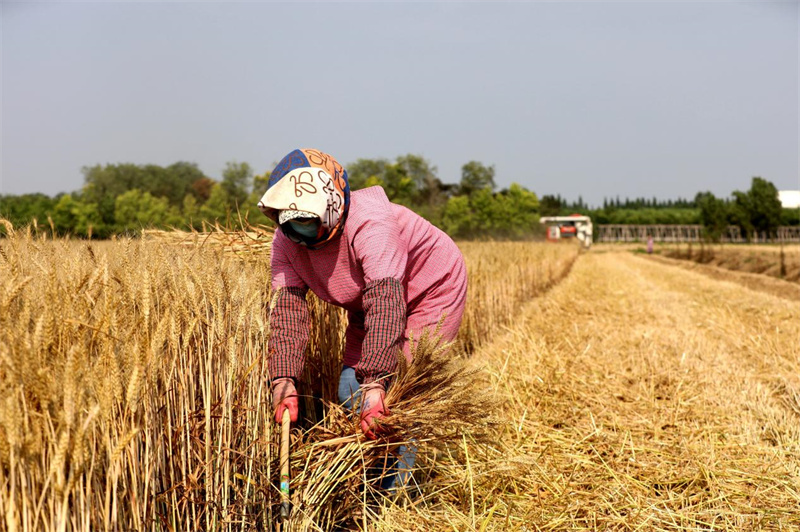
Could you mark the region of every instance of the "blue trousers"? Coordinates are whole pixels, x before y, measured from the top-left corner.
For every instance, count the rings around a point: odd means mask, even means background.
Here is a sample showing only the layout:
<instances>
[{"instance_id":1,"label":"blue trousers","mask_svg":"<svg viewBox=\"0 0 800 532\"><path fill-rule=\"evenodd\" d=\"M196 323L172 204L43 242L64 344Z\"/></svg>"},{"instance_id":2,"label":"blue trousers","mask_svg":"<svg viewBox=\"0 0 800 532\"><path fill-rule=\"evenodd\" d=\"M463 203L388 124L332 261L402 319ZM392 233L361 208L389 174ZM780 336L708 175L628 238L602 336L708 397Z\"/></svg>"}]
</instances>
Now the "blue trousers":
<instances>
[{"instance_id":1,"label":"blue trousers","mask_svg":"<svg viewBox=\"0 0 800 532\"><path fill-rule=\"evenodd\" d=\"M398 489L404 487L410 479L416 456L417 448L412 445L401 445L398 449L399 456L387 468L387 474L381 482L381 488L392 494ZM338 387L338 398L341 404L351 410L360 408L360 386L356 378L355 369L348 366L343 366Z\"/></svg>"}]
</instances>

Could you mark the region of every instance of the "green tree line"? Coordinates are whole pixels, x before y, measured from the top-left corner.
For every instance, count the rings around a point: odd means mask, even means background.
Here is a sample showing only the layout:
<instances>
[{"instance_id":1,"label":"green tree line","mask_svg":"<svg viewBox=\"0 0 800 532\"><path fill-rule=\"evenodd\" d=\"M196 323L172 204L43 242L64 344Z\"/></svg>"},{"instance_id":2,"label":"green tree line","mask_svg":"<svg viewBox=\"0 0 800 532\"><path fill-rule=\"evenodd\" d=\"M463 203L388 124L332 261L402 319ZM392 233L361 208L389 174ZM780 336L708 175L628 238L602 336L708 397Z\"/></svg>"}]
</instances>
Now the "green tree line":
<instances>
[{"instance_id":1,"label":"green tree line","mask_svg":"<svg viewBox=\"0 0 800 532\"><path fill-rule=\"evenodd\" d=\"M219 181L206 176L194 163L178 162L169 166L122 164L97 165L83 168L84 184L80 190L51 197L43 194L0 195L0 215L19 227L35 222L41 230L52 230L55 234L108 239L113 234L136 234L144 228L202 228L204 223L234 224L240 216L253 222L261 220L256 204L267 187L269 173L256 175L248 163L228 162ZM539 231L539 202L535 193L515 183L507 189L496 191L495 168L473 160L462 166L461 179L458 184L446 184L439 179L436 167L420 155L406 154L394 159L359 159L347 166L352 191L377 184L383 187L392 201L409 207L455 237L468 238L494 237L499 238L525 238Z\"/></svg>"},{"instance_id":2,"label":"green tree line","mask_svg":"<svg viewBox=\"0 0 800 532\"><path fill-rule=\"evenodd\" d=\"M749 191L733 191L731 198L721 199L708 192L698 193L693 199L605 198L601 208L589 208L581 197L571 203L558 196L546 195L539 199L535 193L515 183L506 189L497 191L494 166L473 161L463 164L459 183L444 183L438 176L438 169L421 155L407 154L393 159L359 159L347 165L352 190L377 185L382 186L391 200L408 207L456 238L524 238L542 232L538 217L579 213L591 216L595 224L703 224L708 239L716 241L729 225L738 226L747 238L756 233L774 234L780 225L800 225L800 212L796 209L782 209L774 185L761 177L754 177ZM124 164L97 165L83 168L84 184L80 190L52 197L42 194L0 196L0 215L19 228L36 220L39 227L59 235L105 238L115 234L136 234L143 228L202 228L204 223L230 224L240 217L254 221L261 220L256 204L267 187L269 173L256 175L247 162L227 162L219 181L208 177L194 163L178 162L168 166Z\"/></svg>"},{"instance_id":3,"label":"green tree line","mask_svg":"<svg viewBox=\"0 0 800 532\"><path fill-rule=\"evenodd\" d=\"M110 164L82 168L85 183L79 191L50 197L43 194L29 194L14 196L0 196L0 215L16 226L22 226L35 221L43 229L51 228L58 236L67 234L103 238L122 233L135 233L146 227L164 228L168 227L199 228L204 221L211 222L225 218L239 206L247 203L254 176L248 163L227 162L219 182L204 175L194 163L178 162L167 167L154 165Z\"/></svg>"},{"instance_id":4,"label":"green tree line","mask_svg":"<svg viewBox=\"0 0 800 532\"><path fill-rule=\"evenodd\" d=\"M446 184L439 179L436 167L419 155L409 154L397 157L393 162L386 159L359 159L347 166L351 189L355 190L376 185L382 186L392 201L407 206L456 238L522 238L529 237L541 231L539 224L539 200L535 193L513 182L508 189L496 191L495 168L473 160L461 167L461 178L458 184Z\"/></svg>"},{"instance_id":5,"label":"green tree line","mask_svg":"<svg viewBox=\"0 0 800 532\"><path fill-rule=\"evenodd\" d=\"M717 198L710 192L697 193L696 200L706 239L712 241L718 241L729 225L737 226L747 240L751 240L754 234L764 234L774 237L779 226L800 226L800 209L783 208L778 198L778 191L772 183L760 177L753 177L749 191L734 191L731 198L725 199Z\"/></svg>"},{"instance_id":6,"label":"green tree line","mask_svg":"<svg viewBox=\"0 0 800 532\"><path fill-rule=\"evenodd\" d=\"M545 195L540 199L540 212L543 217L576 213L589 215L595 224L624 224L647 225L659 224L702 225L707 240L718 241L729 226L736 226L748 240L756 233L774 236L780 226L800 226L800 209L782 208L776 187L770 182L760 177L753 177L749 191L734 190L729 198L717 198L710 192L700 192L691 200L682 198L663 200L646 198L604 199L602 208L589 208L580 197L574 202L568 202L559 196Z\"/></svg>"}]
</instances>

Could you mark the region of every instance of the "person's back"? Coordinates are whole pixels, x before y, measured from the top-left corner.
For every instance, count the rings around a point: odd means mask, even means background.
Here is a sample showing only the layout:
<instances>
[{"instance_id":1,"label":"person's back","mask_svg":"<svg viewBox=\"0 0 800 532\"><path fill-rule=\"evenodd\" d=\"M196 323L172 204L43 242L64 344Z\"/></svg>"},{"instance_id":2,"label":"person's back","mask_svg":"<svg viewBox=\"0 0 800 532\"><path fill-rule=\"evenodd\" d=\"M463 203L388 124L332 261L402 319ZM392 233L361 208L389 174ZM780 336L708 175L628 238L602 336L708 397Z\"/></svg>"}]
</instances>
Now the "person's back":
<instances>
[{"instance_id":1,"label":"person's back","mask_svg":"<svg viewBox=\"0 0 800 532\"><path fill-rule=\"evenodd\" d=\"M463 302L466 296L467 273L461 252L448 235L406 207L391 203L381 186L350 192L350 207L341 236L318 249L310 249L292 241L280 232L276 232L273 244L273 290L288 287L308 288L323 301L348 309L353 321L364 311L362 293L369 283L380 279L393 278L401 282L404 288L408 315L412 317L409 329L419 334L422 327L436 324L443 314L447 314L443 329L446 336L454 323L460 323L461 315L451 302ZM355 363L353 348L346 351L347 362ZM404 344L403 349L408 355L408 346Z\"/></svg>"},{"instance_id":2,"label":"person's back","mask_svg":"<svg viewBox=\"0 0 800 532\"><path fill-rule=\"evenodd\" d=\"M370 280L391 277L399 279L407 290L406 301L410 304L418 302L425 293L453 276L466 277L462 255L448 235L406 207L391 203L381 187L372 187L351 192L351 205L341 238L318 249L311 250L290 240L281 233L276 233L273 253L285 254L292 269L316 295L327 302L352 310L360 310L360 294ZM272 276L278 275L272 286L276 288L286 284L280 275L285 267L279 263Z\"/></svg>"}]
</instances>

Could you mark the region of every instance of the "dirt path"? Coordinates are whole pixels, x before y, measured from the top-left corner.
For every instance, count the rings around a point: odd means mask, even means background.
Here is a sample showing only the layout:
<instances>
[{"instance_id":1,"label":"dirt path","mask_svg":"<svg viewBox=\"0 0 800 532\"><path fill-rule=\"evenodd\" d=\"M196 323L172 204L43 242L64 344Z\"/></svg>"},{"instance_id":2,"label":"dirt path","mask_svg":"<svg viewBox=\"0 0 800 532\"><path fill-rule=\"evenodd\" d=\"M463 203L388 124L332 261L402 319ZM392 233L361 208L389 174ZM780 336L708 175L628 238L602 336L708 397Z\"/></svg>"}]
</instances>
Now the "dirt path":
<instances>
[{"instance_id":1,"label":"dirt path","mask_svg":"<svg viewBox=\"0 0 800 532\"><path fill-rule=\"evenodd\" d=\"M475 356L491 373L491 385L504 404L501 416L511 421L484 458L485 480L494 494L492 518L498 529L543 530L790 530L800 524L800 304L673 266L622 253L588 254L581 257L567 280L522 310L519 319L502 338Z\"/></svg>"}]
</instances>

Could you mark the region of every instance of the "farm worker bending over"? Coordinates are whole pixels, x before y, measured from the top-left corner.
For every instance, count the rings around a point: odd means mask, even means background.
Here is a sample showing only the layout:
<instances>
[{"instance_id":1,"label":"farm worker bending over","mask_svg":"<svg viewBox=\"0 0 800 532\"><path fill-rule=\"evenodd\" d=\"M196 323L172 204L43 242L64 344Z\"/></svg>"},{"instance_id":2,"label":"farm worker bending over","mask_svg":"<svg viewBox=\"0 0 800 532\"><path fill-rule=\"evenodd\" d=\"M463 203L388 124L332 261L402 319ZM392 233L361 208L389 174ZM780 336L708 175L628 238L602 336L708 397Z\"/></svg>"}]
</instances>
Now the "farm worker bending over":
<instances>
[{"instance_id":1,"label":"farm worker bending over","mask_svg":"<svg viewBox=\"0 0 800 532\"><path fill-rule=\"evenodd\" d=\"M362 432L374 440L374 421L387 414L384 398L401 350L410 362L409 337L419 338L422 329L435 327L444 314L445 318L440 332L445 341L454 339L461 323L467 290L467 275L463 257L455 243L443 232L407 208L390 202L382 188L377 186L350 192L346 171L332 156L313 149L297 149L285 156L271 173L267 190L257 206L280 226L273 239L271 261L273 298L270 315L269 369L272 379L275 420L279 423L285 408L289 410L292 421L298 420L298 402L295 382L302 374L309 327L309 314L305 298L309 288L323 301L345 308L348 316L343 364L338 390L338 399L351 410L362 396L360 415Z\"/></svg>"}]
</instances>

